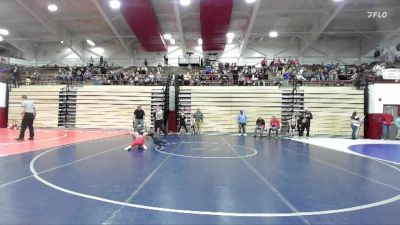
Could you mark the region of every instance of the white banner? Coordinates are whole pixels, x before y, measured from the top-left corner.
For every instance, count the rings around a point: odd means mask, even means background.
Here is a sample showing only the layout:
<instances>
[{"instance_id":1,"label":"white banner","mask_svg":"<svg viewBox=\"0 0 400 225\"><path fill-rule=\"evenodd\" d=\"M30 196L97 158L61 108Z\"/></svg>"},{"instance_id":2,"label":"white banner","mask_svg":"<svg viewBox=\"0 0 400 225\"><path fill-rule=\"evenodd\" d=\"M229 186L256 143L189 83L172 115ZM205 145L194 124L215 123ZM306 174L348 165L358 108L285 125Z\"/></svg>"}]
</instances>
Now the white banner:
<instances>
[{"instance_id":1,"label":"white banner","mask_svg":"<svg viewBox=\"0 0 400 225\"><path fill-rule=\"evenodd\" d=\"M0 108L5 108L6 106L6 97L7 85L4 83L0 83Z\"/></svg>"},{"instance_id":2,"label":"white banner","mask_svg":"<svg viewBox=\"0 0 400 225\"><path fill-rule=\"evenodd\" d=\"M400 80L400 69L383 69L382 72L383 79L388 80Z\"/></svg>"}]
</instances>

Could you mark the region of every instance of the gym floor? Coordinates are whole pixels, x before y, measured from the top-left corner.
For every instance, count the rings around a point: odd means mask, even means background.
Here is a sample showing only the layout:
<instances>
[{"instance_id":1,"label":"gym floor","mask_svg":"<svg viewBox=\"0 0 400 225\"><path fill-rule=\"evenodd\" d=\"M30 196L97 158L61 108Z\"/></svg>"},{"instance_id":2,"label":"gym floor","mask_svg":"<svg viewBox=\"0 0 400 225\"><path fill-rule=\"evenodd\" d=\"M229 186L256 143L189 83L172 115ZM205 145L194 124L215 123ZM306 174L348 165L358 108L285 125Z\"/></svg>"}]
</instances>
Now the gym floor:
<instances>
[{"instance_id":1,"label":"gym floor","mask_svg":"<svg viewBox=\"0 0 400 225\"><path fill-rule=\"evenodd\" d=\"M359 140L355 142L335 139L308 139L300 140L274 139L232 136L166 136L168 144L164 152L156 151L151 140L147 140L148 150L127 152L122 149L129 144L132 138L119 132L47 130L38 130L34 142L15 142L17 132L3 129L0 141L0 170L0 224L232 224L374 224L399 224L400 196L400 186L398 157L400 148L395 142L384 142L379 146L370 141ZM377 154L378 149L385 149L384 153ZM346 145L346 149L339 149Z\"/></svg>"}]
</instances>

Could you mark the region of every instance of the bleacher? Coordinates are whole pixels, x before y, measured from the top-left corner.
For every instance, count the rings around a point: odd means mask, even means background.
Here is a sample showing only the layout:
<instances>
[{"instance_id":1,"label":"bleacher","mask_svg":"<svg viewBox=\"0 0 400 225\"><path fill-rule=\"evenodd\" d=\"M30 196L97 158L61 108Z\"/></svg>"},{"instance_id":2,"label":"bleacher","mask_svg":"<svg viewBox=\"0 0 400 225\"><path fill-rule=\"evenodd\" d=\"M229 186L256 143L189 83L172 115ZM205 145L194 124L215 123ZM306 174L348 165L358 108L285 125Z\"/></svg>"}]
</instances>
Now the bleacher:
<instances>
[{"instance_id":1,"label":"bleacher","mask_svg":"<svg viewBox=\"0 0 400 225\"><path fill-rule=\"evenodd\" d=\"M202 133L238 133L237 116L241 108L248 116L247 133L253 133L255 122L260 114L268 124L270 119L274 114L282 119L283 105L283 94L284 90L274 86L259 87L253 86L246 87L198 86L183 86L180 91L190 94L190 99L184 104L191 104L186 108L192 115L198 107L204 114L204 122L201 126ZM75 88L76 94L76 128L125 129L131 128L133 119L133 113L137 106L141 105L146 113L146 122L150 126L150 112L152 104L152 92L159 92L162 87L140 86L84 86ZM364 108L364 92L351 87L314 87L304 86L299 88L304 94L304 107L308 108L313 114L314 118L311 125L311 136L349 136L351 132L350 125L350 117L353 111L363 114ZM59 92L63 86L27 86L11 90L10 97L9 119L20 121L20 107L21 97L24 93L35 102L38 111L38 115L35 122L35 127L57 127L59 104Z\"/></svg>"},{"instance_id":2,"label":"bleacher","mask_svg":"<svg viewBox=\"0 0 400 225\"><path fill-rule=\"evenodd\" d=\"M238 132L237 117L241 109L248 115L248 121L247 132L250 133L254 132L255 122L260 114L263 118L270 118L274 115L280 116L282 109L282 91L277 87L182 87L182 90L191 90L191 109L193 114L198 107L204 114L204 122L201 126L201 131L204 133L210 132L217 133L234 133Z\"/></svg>"},{"instance_id":3,"label":"bleacher","mask_svg":"<svg viewBox=\"0 0 400 225\"><path fill-rule=\"evenodd\" d=\"M153 88L137 86L85 86L76 88L77 93L76 100L76 127L81 128L117 129L128 129L132 127L133 113L137 106L141 105L146 114L146 120L149 120L150 116L152 89Z\"/></svg>"},{"instance_id":4,"label":"bleacher","mask_svg":"<svg viewBox=\"0 0 400 225\"><path fill-rule=\"evenodd\" d=\"M355 89L354 87L303 87L304 93L304 106L308 108L312 113L314 118L311 124L311 134L314 136L351 136L350 118L353 112L357 111L359 115L363 115L364 109L364 91ZM363 125L359 133L363 134Z\"/></svg>"},{"instance_id":5,"label":"bleacher","mask_svg":"<svg viewBox=\"0 0 400 225\"><path fill-rule=\"evenodd\" d=\"M37 117L36 115L34 126L37 127L53 128L58 127L59 98L59 92L63 86L26 86L18 88L13 88L10 93L9 102L9 123L13 120L20 122L21 120L21 95L27 95L29 99L33 101L35 105L37 112Z\"/></svg>"}]
</instances>

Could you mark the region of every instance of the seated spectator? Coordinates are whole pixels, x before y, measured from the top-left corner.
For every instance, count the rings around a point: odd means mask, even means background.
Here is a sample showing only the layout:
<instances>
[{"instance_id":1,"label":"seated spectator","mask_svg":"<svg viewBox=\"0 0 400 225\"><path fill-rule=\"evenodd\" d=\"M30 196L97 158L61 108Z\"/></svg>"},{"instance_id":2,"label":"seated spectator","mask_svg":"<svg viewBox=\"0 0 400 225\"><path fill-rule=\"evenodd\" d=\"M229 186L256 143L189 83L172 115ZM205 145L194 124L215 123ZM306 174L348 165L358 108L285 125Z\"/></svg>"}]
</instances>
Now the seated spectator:
<instances>
[{"instance_id":1,"label":"seated spectator","mask_svg":"<svg viewBox=\"0 0 400 225\"><path fill-rule=\"evenodd\" d=\"M277 137L279 134L280 124L280 120L274 115L270 121L269 134L268 133L269 138L271 135L271 131L275 132Z\"/></svg>"},{"instance_id":2,"label":"seated spectator","mask_svg":"<svg viewBox=\"0 0 400 225\"><path fill-rule=\"evenodd\" d=\"M257 131L260 131L260 137L263 137L263 132L265 128L265 123L264 119L261 118L261 116L259 116L256 122L256 126L255 131L253 137L256 137L257 133Z\"/></svg>"},{"instance_id":3,"label":"seated spectator","mask_svg":"<svg viewBox=\"0 0 400 225\"><path fill-rule=\"evenodd\" d=\"M158 71L155 78L156 84L157 85L163 84L162 83L162 77L160 71Z\"/></svg>"},{"instance_id":4,"label":"seated spectator","mask_svg":"<svg viewBox=\"0 0 400 225\"><path fill-rule=\"evenodd\" d=\"M186 86L189 86L191 81L191 77L189 72L187 72L184 76L183 78L185 87Z\"/></svg>"},{"instance_id":5,"label":"seated spectator","mask_svg":"<svg viewBox=\"0 0 400 225\"><path fill-rule=\"evenodd\" d=\"M149 75L148 74L149 82L150 85L154 85L155 77L153 73L151 71Z\"/></svg>"},{"instance_id":6,"label":"seated spectator","mask_svg":"<svg viewBox=\"0 0 400 225\"><path fill-rule=\"evenodd\" d=\"M30 76L28 76L25 81L25 85L31 85L32 84L32 80L31 80Z\"/></svg>"}]
</instances>

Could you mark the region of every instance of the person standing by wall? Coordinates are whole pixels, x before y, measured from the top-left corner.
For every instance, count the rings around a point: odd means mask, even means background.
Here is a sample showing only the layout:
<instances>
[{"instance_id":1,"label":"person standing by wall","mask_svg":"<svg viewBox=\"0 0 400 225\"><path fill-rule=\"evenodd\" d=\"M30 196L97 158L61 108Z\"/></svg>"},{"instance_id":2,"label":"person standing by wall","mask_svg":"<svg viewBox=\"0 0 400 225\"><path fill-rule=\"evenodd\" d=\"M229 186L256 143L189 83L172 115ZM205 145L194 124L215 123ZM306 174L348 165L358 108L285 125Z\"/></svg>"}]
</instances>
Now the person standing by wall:
<instances>
[{"instance_id":1,"label":"person standing by wall","mask_svg":"<svg viewBox=\"0 0 400 225\"><path fill-rule=\"evenodd\" d=\"M361 119L357 114L357 112L353 112L353 113L351 117L352 136L352 139L355 140L357 139L357 132L359 128L362 121L362 117Z\"/></svg>"},{"instance_id":2,"label":"person standing by wall","mask_svg":"<svg viewBox=\"0 0 400 225\"><path fill-rule=\"evenodd\" d=\"M145 113L141 107L142 106L138 106L134 113L134 119L135 117L134 127L136 132L139 125L140 125L142 129L143 127L144 129L144 125Z\"/></svg>"},{"instance_id":3,"label":"person standing by wall","mask_svg":"<svg viewBox=\"0 0 400 225\"><path fill-rule=\"evenodd\" d=\"M382 124L382 139L390 139L391 137L390 129L393 124L393 117L390 109L387 109L386 113L383 117Z\"/></svg>"},{"instance_id":4,"label":"person standing by wall","mask_svg":"<svg viewBox=\"0 0 400 225\"><path fill-rule=\"evenodd\" d=\"M195 122L195 134L198 133L196 134L200 134L200 123L204 122L203 121L203 113L199 110L201 109L197 109L196 113L194 114Z\"/></svg>"},{"instance_id":5,"label":"person standing by wall","mask_svg":"<svg viewBox=\"0 0 400 225\"><path fill-rule=\"evenodd\" d=\"M15 88L19 87L19 73L17 65L15 65L12 70L11 73L12 77L12 81L14 85Z\"/></svg>"},{"instance_id":6,"label":"person standing by wall","mask_svg":"<svg viewBox=\"0 0 400 225\"><path fill-rule=\"evenodd\" d=\"M305 125L303 129L303 132L305 128L307 131L307 132L306 136L309 137L310 129L311 121L313 118L313 116L311 112L306 108L305 107L304 116L303 114L305 121Z\"/></svg>"},{"instance_id":7,"label":"person standing by wall","mask_svg":"<svg viewBox=\"0 0 400 225\"><path fill-rule=\"evenodd\" d=\"M29 131L30 137L28 140L34 140L34 132L33 123L36 116L36 110L33 102L29 100L28 101L28 96L24 95L22 97L22 101L21 105L22 109L21 114L22 117L21 128L19 136L16 140L19 141L23 141L24 139L25 131L27 127L29 127Z\"/></svg>"},{"instance_id":8,"label":"person standing by wall","mask_svg":"<svg viewBox=\"0 0 400 225\"><path fill-rule=\"evenodd\" d=\"M160 106L158 106L157 105L156 110L154 113L155 122L154 131L156 134L160 129L166 136L167 134L166 130L165 132L164 123L164 113Z\"/></svg>"},{"instance_id":9,"label":"person standing by wall","mask_svg":"<svg viewBox=\"0 0 400 225\"><path fill-rule=\"evenodd\" d=\"M246 130L247 116L243 111L244 110L240 110L240 112L237 118L237 119L239 126L239 135L246 136L247 134L246 135Z\"/></svg>"},{"instance_id":10,"label":"person standing by wall","mask_svg":"<svg viewBox=\"0 0 400 225\"><path fill-rule=\"evenodd\" d=\"M396 118L394 123L397 128L397 134L395 139L398 140L400 140L400 116L396 117Z\"/></svg>"},{"instance_id":11,"label":"person standing by wall","mask_svg":"<svg viewBox=\"0 0 400 225\"><path fill-rule=\"evenodd\" d=\"M184 128L186 133L185 134L189 133L188 132L188 130L186 124L186 117L185 112L183 109L179 114L179 125L180 123L178 131L179 134L183 125Z\"/></svg>"}]
</instances>

